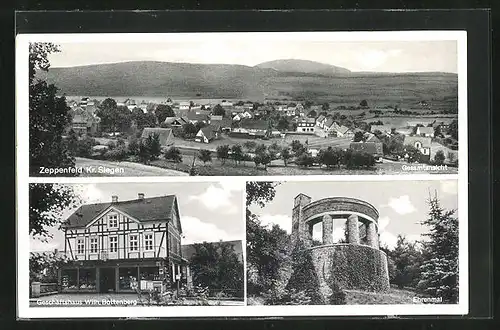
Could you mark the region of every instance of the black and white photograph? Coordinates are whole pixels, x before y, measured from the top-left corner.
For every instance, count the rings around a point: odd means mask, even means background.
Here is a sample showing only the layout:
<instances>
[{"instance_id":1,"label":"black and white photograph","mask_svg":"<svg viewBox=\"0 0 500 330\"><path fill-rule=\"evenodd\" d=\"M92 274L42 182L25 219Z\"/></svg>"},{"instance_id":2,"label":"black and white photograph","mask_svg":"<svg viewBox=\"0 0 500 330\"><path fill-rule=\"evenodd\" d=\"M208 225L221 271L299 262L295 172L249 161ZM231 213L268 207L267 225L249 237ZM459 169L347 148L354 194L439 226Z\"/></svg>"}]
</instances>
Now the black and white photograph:
<instances>
[{"instance_id":1,"label":"black and white photograph","mask_svg":"<svg viewBox=\"0 0 500 330\"><path fill-rule=\"evenodd\" d=\"M53 176L222 176L404 174L457 174L459 161L459 129L462 142L466 140L466 104L463 93L465 81L460 76L466 69L464 50L465 32L422 31L417 33L391 32L213 33L176 33L159 35L133 34L33 35L20 40L18 50L27 72L21 73L20 88L26 89L25 116L20 116L24 133L29 140L29 175L34 177Z\"/></svg>"},{"instance_id":2,"label":"black and white photograph","mask_svg":"<svg viewBox=\"0 0 500 330\"><path fill-rule=\"evenodd\" d=\"M459 231L459 215L457 179L434 181L340 181L336 182L314 181L247 181L247 301L249 305L412 305L432 305L436 314L441 305L457 305L460 301L460 290L467 290L459 275L465 272L459 265Z\"/></svg>"},{"instance_id":3,"label":"black and white photograph","mask_svg":"<svg viewBox=\"0 0 500 330\"><path fill-rule=\"evenodd\" d=\"M242 242L244 235L243 208L243 187L215 182L195 183L115 183L73 184L31 183L29 189L30 196L29 233L29 307L90 307L177 306L235 306L244 304L244 260Z\"/></svg>"}]
</instances>

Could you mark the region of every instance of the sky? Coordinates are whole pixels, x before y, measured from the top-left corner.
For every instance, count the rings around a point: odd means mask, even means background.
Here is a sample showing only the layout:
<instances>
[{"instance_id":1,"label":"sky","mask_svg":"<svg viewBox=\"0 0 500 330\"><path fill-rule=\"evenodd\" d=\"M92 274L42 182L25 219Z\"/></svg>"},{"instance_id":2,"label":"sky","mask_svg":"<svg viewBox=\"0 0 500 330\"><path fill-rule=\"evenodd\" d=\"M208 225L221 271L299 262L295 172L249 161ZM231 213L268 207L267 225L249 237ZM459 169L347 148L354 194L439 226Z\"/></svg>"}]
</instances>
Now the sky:
<instances>
[{"instance_id":1,"label":"sky","mask_svg":"<svg viewBox=\"0 0 500 330\"><path fill-rule=\"evenodd\" d=\"M171 40L166 38L160 42L143 41L125 42L119 40L66 42L55 42L60 46L61 52L50 55L49 59L52 67L68 67L95 64L124 62L129 61L155 61L212 64L237 64L253 66L263 62L280 59L300 59L320 62L346 68L353 71L394 72L457 72L457 42L452 40L415 41L377 41L373 42L359 41L352 42L344 41L333 41L281 38L267 38L263 40L247 37L242 32L237 35L233 33L220 35L208 34L202 38L190 39L175 38Z\"/></svg>"},{"instance_id":2,"label":"sky","mask_svg":"<svg viewBox=\"0 0 500 330\"><path fill-rule=\"evenodd\" d=\"M137 193L141 192L145 194L145 198L174 194L177 196L184 238L181 244L188 244L205 241L209 242L223 240L242 240L244 236L243 193L241 184L234 184L229 180L221 182L148 183L120 183L86 184L71 184L75 192L82 200L84 204L106 202L110 202L113 195L117 195L120 201L137 199ZM64 233L52 227L49 231L54 234L54 238L46 242L30 238L30 251L51 251L55 249L64 250ZM72 208L65 211L63 216L64 220L77 209Z\"/></svg>"},{"instance_id":3,"label":"sky","mask_svg":"<svg viewBox=\"0 0 500 330\"><path fill-rule=\"evenodd\" d=\"M251 206L251 211L258 215L264 225L276 224L290 233L292 212L294 198L300 193L310 196L313 201L328 197L348 197L360 199L373 205L379 212L379 229L381 246L387 245L390 249L396 245L398 234L405 235L408 240L413 241L426 238L420 235L428 231L427 227L420 224L421 221L426 219L429 208L427 202L430 195L436 193L443 208L448 209L458 209L457 180L424 181L416 180L414 181L383 181L361 182L357 181L345 182L284 182L277 186L275 198L263 208L256 206ZM334 242L343 236L344 225L343 221L334 221ZM321 223L313 226L313 238L321 241Z\"/></svg>"}]
</instances>

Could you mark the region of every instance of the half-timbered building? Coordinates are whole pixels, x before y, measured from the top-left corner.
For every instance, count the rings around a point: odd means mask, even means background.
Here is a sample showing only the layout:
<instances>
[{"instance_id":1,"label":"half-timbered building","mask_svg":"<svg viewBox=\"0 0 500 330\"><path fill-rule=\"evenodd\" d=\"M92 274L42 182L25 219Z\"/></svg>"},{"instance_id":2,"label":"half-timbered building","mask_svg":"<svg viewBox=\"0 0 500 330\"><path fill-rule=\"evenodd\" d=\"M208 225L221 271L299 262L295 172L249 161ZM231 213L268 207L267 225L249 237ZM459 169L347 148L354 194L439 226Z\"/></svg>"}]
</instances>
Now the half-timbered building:
<instances>
[{"instance_id":1,"label":"half-timbered building","mask_svg":"<svg viewBox=\"0 0 500 330\"><path fill-rule=\"evenodd\" d=\"M172 286L176 287L178 281L186 283L190 275L186 260L182 256L181 244L182 230L177 199L175 195L147 198L141 192L135 200L119 201L117 196L113 196L111 202L82 205L63 224L65 235L65 252L71 261L59 270L59 276L61 291L70 292L132 292L136 289L158 289L162 291Z\"/></svg>"}]
</instances>

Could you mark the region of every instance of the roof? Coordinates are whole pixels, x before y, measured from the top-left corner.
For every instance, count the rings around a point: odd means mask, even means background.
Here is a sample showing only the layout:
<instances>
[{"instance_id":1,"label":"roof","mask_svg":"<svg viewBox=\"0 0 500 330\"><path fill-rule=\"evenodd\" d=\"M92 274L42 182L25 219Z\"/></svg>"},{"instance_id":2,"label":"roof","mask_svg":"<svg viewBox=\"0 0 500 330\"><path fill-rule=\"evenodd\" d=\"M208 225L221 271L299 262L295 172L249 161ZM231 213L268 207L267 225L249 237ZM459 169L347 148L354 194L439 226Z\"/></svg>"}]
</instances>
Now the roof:
<instances>
[{"instance_id":1,"label":"roof","mask_svg":"<svg viewBox=\"0 0 500 330\"><path fill-rule=\"evenodd\" d=\"M231 241L207 242L207 243L214 244L221 242L224 243L228 243L232 245L235 253L238 255L240 261L243 261L243 254L242 241L240 240L233 240ZM190 260L193 255L194 255L196 251L195 248L195 244L200 244L202 243L196 243L192 244L181 245L182 256L188 260Z\"/></svg>"},{"instance_id":2,"label":"roof","mask_svg":"<svg viewBox=\"0 0 500 330\"><path fill-rule=\"evenodd\" d=\"M215 130L213 126L209 125L209 126L204 127L200 129L200 130L206 138L210 140L214 138L215 138Z\"/></svg>"},{"instance_id":3,"label":"roof","mask_svg":"<svg viewBox=\"0 0 500 330\"><path fill-rule=\"evenodd\" d=\"M420 124L426 126L435 122L435 120L428 120L426 121L408 121L407 124L408 127L414 127Z\"/></svg>"},{"instance_id":4,"label":"roof","mask_svg":"<svg viewBox=\"0 0 500 330\"><path fill-rule=\"evenodd\" d=\"M218 120L222 120L223 118L223 116L221 115L211 115L210 117L211 121Z\"/></svg>"},{"instance_id":5,"label":"roof","mask_svg":"<svg viewBox=\"0 0 500 330\"><path fill-rule=\"evenodd\" d=\"M326 127L330 127L336 122L332 119L334 118L328 118L324 125Z\"/></svg>"},{"instance_id":6,"label":"roof","mask_svg":"<svg viewBox=\"0 0 500 330\"><path fill-rule=\"evenodd\" d=\"M371 125L370 131L373 132L377 131L377 130L381 132L391 132L393 127L389 125Z\"/></svg>"},{"instance_id":7,"label":"roof","mask_svg":"<svg viewBox=\"0 0 500 330\"><path fill-rule=\"evenodd\" d=\"M67 228L79 228L84 227L90 223L105 211L111 207L129 215L140 222L157 221L164 221L171 220L174 207L179 215L176 195L169 195L164 196L148 198L114 202L89 204L80 206L74 213L70 215L63 225ZM182 233L179 222L178 227Z\"/></svg>"},{"instance_id":8,"label":"roof","mask_svg":"<svg viewBox=\"0 0 500 330\"><path fill-rule=\"evenodd\" d=\"M375 135L371 133L367 132L365 134L365 142L381 142L379 138Z\"/></svg>"},{"instance_id":9,"label":"roof","mask_svg":"<svg viewBox=\"0 0 500 330\"><path fill-rule=\"evenodd\" d=\"M405 136L404 141L404 145L409 145L407 144L413 145L417 142L420 142L423 148L424 147L431 147L432 138L431 137L413 136Z\"/></svg>"},{"instance_id":10,"label":"roof","mask_svg":"<svg viewBox=\"0 0 500 330\"><path fill-rule=\"evenodd\" d=\"M406 135L412 134L413 130L414 129L408 128L397 128L396 131L398 133Z\"/></svg>"},{"instance_id":11,"label":"roof","mask_svg":"<svg viewBox=\"0 0 500 330\"><path fill-rule=\"evenodd\" d=\"M364 152L372 155L379 156L383 155L383 144L380 142L351 142L350 145L350 149L356 151L360 152Z\"/></svg>"},{"instance_id":12,"label":"roof","mask_svg":"<svg viewBox=\"0 0 500 330\"><path fill-rule=\"evenodd\" d=\"M209 120L209 116L208 114L192 112L187 112L187 116L188 120L203 121L207 121Z\"/></svg>"},{"instance_id":13,"label":"roof","mask_svg":"<svg viewBox=\"0 0 500 330\"><path fill-rule=\"evenodd\" d=\"M417 128L419 133L422 134L434 134L434 127L419 127Z\"/></svg>"},{"instance_id":14,"label":"roof","mask_svg":"<svg viewBox=\"0 0 500 330\"><path fill-rule=\"evenodd\" d=\"M186 121L181 117L167 117L164 122L166 124L171 124L175 122L176 121L178 121L181 125L186 123Z\"/></svg>"},{"instance_id":15,"label":"roof","mask_svg":"<svg viewBox=\"0 0 500 330\"><path fill-rule=\"evenodd\" d=\"M172 129L170 128L147 128L147 127L143 129L143 130L141 138L146 138L150 135L154 134L155 133L159 135L160 143L162 146L166 146L172 144L173 142L173 138Z\"/></svg>"},{"instance_id":16,"label":"roof","mask_svg":"<svg viewBox=\"0 0 500 330\"><path fill-rule=\"evenodd\" d=\"M269 127L269 122L264 120L259 120L245 119L240 122L240 126L244 128L251 129L263 129L267 130Z\"/></svg>"},{"instance_id":17,"label":"roof","mask_svg":"<svg viewBox=\"0 0 500 330\"><path fill-rule=\"evenodd\" d=\"M339 127L338 130L340 133L344 134L350 130L351 129L343 125Z\"/></svg>"},{"instance_id":18,"label":"roof","mask_svg":"<svg viewBox=\"0 0 500 330\"><path fill-rule=\"evenodd\" d=\"M320 122L324 120L326 117L324 115L320 115L316 120Z\"/></svg>"},{"instance_id":19,"label":"roof","mask_svg":"<svg viewBox=\"0 0 500 330\"><path fill-rule=\"evenodd\" d=\"M216 120L212 119L211 121L211 125L218 125L223 128L227 127L231 127L232 125L232 120L229 118L223 118L220 120Z\"/></svg>"},{"instance_id":20,"label":"roof","mask_svg":"<svg viewBox=\"0 0 500 330\"><path fill-rule=\"evenodd\" d=\"M315 119L313 118L305 118L298 120L299 124L300 122L305 123L315 123Z\"/></svg>"}]
</instances>

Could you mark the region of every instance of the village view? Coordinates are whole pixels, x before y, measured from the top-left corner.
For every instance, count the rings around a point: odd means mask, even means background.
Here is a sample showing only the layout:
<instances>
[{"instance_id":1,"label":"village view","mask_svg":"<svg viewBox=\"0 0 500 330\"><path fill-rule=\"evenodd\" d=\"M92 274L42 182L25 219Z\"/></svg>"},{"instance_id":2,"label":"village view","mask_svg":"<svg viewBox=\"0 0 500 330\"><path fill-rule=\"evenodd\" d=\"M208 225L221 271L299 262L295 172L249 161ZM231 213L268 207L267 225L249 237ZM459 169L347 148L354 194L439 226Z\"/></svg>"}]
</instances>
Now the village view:
<instances>
[{"instance_id":1,"label":"village view","mask_svg":"<svg viewBox=\"0 0 500 330\"><path fill-rule=\"evenodd\" d=\"M263 102L247 100L179 100L167 96L162 101L125 98L68 96L66 100L71 120L63 137L70 153L75 156L77 167L95 166L100 170L80 175L131 175L130 171L123 170L123 166L142 175L164 173L148 170L155 167L170 170L163 175L284 175L327 174L375 174L456 173L458 164L458 119L456 110L436 109L431 102L424 100L403 108L397 104L374 105L361 98L357 104L342 104L326 102L320 104L307 100L276 100Z\"/></svg>"}]
</instances>

